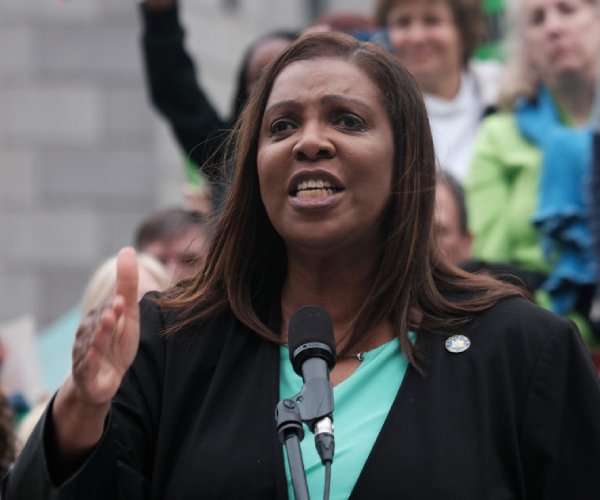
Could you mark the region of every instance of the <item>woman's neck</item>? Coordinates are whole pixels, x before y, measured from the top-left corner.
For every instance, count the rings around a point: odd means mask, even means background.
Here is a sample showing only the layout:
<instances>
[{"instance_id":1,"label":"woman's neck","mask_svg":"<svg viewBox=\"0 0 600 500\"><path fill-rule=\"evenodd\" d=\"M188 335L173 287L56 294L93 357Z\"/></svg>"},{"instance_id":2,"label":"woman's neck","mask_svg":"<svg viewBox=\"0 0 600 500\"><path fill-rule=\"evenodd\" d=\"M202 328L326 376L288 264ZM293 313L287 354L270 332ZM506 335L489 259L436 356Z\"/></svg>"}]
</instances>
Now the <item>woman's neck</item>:
<instances>
[{"instance_id":1,"label":"woman's neck","mask_svg":"<svg viewBox=\"0 0 600 500\"><path fill-rule=\"evenodd\" d=\"M565 113L573 126L581 126L588 123L593 104L594 94L593 82L584 82L579 80L576 82L571 81L567 82L562 82L549 89L560 110Z\"/></svg>"},{"instance_id":2,"label":"woman's neck","mask_svg":"<svg viewBox=\"0 0 600 500\"><path fill-rule=\"evenodd\" d=\"M460 90L461 80L461 71L452 75L441 78L420 79L418 83L424 93L440 98L448 100L454 99L458 94Z\"/></svg>"},{"instance_id":3,"label":"woman's neck","mask_svg":"<svg viewBox=\"0 0 600 500\"><path fill-rule=\"evenodd\" d=\"M352 332L357 313L363 305L371 286L374 264L363 261L347 262L311 262L310 265L297 260L288 263L288 271L281 295L282 332L286 335L290 316L299 308L306 305L313 305L321 307L327 311L331 317L338 352L346 345ZM374 327L373 331L365 332L365 338L352 348L352 351L368 351L394 338L392 327L387 321Z\"/></svg>"},{"instance_id":4,"label":"woman's neck","mask_svg":"<svg viewBox=\"0 0 600 500\"><path fill-rule=\"evenodd\" d=\"M290 314L297 308L307 304L318 305L327 309L331 315L336 317L341 324L351 320L367 292L368 284L366 277L363 272L349 267L344 271L340 269L336 271L327 265L307 267L290 265L282 293L282 305L289 309Z\"/></svg>"},{"instance_id":5,"label":"woman's neck","mask_svg":"<svg viewBox=\"0 0 600 500\"><path fill-rule=\"evenodd\" d=\"M373 258L355 259L351 261L338 256L334 258L317 260L310 258L305 261L301 258L290 258L288 262L288 270L281 297L282 332L287 336L289 318L300 306L313 305L321 307L327 311L332 319L336 348L338 353L347 345L355 324L357 313L363 305L371 285L375 262ZM363 333L362 338L350 348L353 353L369 351L393 339L394 332L390 321L384 321ZM344 357L338 359L330 375L331 380L334 386L352 375L361 362L357 357Z\"/></svg>"},{"instance_id":6,"label":"woman's neck","mask_svg":"<svg viewBox=\"0 0 600 500\"><path fill-rule=\"evenodd\" d=\"M311 260L307 262L300 259L291 259L288 265L287 277L283 287L281 301L282 312L283 332L287 332L287 322L292 313L301 306L308 305L314 305L324 308L331 315L338 349L343 346L351 330L357 313L363 304L371 284L373 262L360 261L355 263L343 262L339 259Z\"/></svg>"}]
</instances>

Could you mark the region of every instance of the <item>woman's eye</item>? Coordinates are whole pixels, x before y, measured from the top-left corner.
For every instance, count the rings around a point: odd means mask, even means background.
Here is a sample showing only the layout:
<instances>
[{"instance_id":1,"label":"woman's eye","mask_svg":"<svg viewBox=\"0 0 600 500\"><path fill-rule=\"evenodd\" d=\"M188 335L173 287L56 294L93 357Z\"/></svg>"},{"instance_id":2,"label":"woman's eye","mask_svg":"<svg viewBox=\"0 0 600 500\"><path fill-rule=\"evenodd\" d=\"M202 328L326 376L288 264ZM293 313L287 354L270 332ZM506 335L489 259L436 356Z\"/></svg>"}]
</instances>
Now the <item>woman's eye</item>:
<instances>
[{"instance_id":1,"label":"woman's eye","mask_svg":"<svg viewBox=\"0 0 600 500\"><path fill-rule=\"evenodd\" d=\"M179 263L184 266L188 267L192 267L194 266L199 262L200 258L199 256L185 256L181 258Z\"/></svg>"},{"instance_id":2,"label":"woman's eye","mask_svg":"<svg viewBox=\"0 0 600 500\"><path fill-rule=\"evenodd\" d=\"M411 23L411 18L407 16L402 16L404 17L398 17L391 19L388 23L388 27L391 28L404 28L408 27Z\"/></svg>"},{"instance_id":3,"label":"woman's eye","mask_svg":"<svg viewBox=\"0 0 600 500\"><path fill-rule=\"evenodd\" d=\"M431 14L433 15L429 15L424 18L424 24L427 26L437 26L441 24L442 24L442 20L439 16L435 15Z\"/></svg>"},{"instance_id":4,"label":"woman's eye","mask_svg":"<svg viewBox=\"0 0 600 500\"><path fill-rule=\"evenodd\" d=\"M543 10L541 9L537 9L530 13L529 18L529 24L533 26L537 26L542 24L544 21L545 14Z\"/></svg>"},{"instance_id":5,"label":"woman's eye","mask_svg":"<svg viewBox=\"0 0 600 500\"><path fill-rule=\"evenodd\" d=\"M269 130L271 135L276 135L283 134L292 130L295 126L293 122L287 119L278 119L273 122L270 126Z\"/></svg>"},{"instance_id":6,"label":"woman's eye","mask_svg":"<svg viewBox=\"0 0 600 500\"><path fill-rule=\"evenodd\" d=\"M346 129L353 130L361 130L365 129L365 124L363 120L357 116L353 114L346 113L339 116L336 118L335 123Z\"/></svg>"}]
</instances>

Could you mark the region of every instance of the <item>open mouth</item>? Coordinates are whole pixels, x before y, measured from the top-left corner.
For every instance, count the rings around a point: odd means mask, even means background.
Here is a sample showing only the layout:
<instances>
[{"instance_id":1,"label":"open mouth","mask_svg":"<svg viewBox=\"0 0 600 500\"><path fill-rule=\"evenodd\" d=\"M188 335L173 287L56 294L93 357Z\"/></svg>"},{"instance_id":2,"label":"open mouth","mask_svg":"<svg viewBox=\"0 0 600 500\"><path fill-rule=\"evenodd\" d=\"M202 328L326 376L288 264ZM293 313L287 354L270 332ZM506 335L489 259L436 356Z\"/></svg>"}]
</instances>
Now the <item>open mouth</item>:
<instances>
[{"instance_id":1,"label":"open mouth","mask_svg":"<svg viewBox=\"0 0 600 500\"><path fill-rule=\"evenodd\" d=\"M295 197L302 198L316 198L331 195L342 190L330 181L319 179L310 179L298 182L296 186L292 190L290 194Z\"/></svg>"}]
</instances>

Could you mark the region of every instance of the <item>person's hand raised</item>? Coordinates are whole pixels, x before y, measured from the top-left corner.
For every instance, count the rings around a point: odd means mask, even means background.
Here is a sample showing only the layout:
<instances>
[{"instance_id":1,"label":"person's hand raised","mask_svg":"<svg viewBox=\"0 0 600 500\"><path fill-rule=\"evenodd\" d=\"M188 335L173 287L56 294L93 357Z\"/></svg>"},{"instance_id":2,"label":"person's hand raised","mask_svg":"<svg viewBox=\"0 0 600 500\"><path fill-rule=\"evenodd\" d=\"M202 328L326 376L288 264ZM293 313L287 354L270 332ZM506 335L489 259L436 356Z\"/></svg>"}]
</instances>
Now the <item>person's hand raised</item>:
<instances>
[{"instance_id":1,"label":"person's hand raised","mask_svg":"<svg viewBox=\"0 0 600 500\"><path fill-rule=\"evenodd\" d=\"M57 393L52 409L52 419L58 455L69 463L75 463L89 452L102 436L105 419L109 412L111 401L118 389L125 373L132 363L138 348L140 327L137 295L138 281L138 269L135 251L131 248L122 248L117 257L117 273L116 296L108 303L87 315L78 329L73 349L72 371Z\"/></svg>"},{"instance_id":2,"label":"person's hand raised","mask_svg":"<svg viewBox=\"0 0 600 500\"><path fill-rule=\"evenodd\" d=\"M133 361L138 348L139 338L139 312L137 296L138 282L138 269L135 251L131 247L121 249L117 257L117 274L116 295L112 300L93 310L86 316L78 330L73 348L72 371L72 379L83 404L98 405L108 404L118 390L123 376Z\"/></svg>"}]
</instances>

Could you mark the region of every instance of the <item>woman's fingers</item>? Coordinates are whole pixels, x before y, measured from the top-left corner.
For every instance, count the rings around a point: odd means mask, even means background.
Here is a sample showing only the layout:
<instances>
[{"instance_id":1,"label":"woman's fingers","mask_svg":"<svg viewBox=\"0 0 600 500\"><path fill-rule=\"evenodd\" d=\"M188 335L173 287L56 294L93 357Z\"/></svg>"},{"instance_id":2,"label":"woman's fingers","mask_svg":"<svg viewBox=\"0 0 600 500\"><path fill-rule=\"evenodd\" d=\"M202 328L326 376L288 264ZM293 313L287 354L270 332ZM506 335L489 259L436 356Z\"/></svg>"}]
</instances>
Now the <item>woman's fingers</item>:
<instances>
[{"instance_id":1,"label":"woman's fingers","mask_svg":"<svg viewBox=\"0 0 600 500\"><path fill-rule=\"evenodd\" d=\"M137 295L138 281L138 271L136 254L134 248L126 247L119 252L117 259L116 297L92 311L84 318L77 333L73 349L73 379L79 391L88 402L99 403L107 402L114 396L120 384L122 377L133 361L139 340L139 315Z\"/></svg>"},{"instance_id":2,"label":"woman's fingers","mask_svg":"<svg viewBox=\"0 0 600 500\"><path fill-rule=\"evenodd\" d=\"M133 315L137 317L138 311L138 269L136 253L132 247L125 247L120 250L117 256L117 277L116 292L117 296L123 297L124 303L124 311L127 316Z\"/></svg>"},{"instance_id":3,"label":"woman's fingers","mask_svg":"<svg viewBox=\"0 0 600 500\"><path fill-rule=\"evenodd\" d=\"M76 340L73 349L73 377L84 394L88 394L94 401L97 395L93 394L98 384L95 380L101 370L106 374L114 373L114 378L121 378L117 368L112 360L112 356L110 350L117 320L112 304L108 303L96 311L91 312L84 320L78 331Z\"/></svg>"},{"instance_id":4,"label":"woman's fingers","mask_svg":"<svg viewBox=\"0 0 600 500\"><path fill-rule=\"evenodd\" d=\"M101 314L99 322L91 339L90 345L88 350L94 353L98 356L107 356L111 345L111 338L114 334L117 320L114 309L107 308Z\"/></svg>"},{"instance_id":5,"label":"woman's fingers","mask_svg":"<svg viewBox=\"0 0 600 500\"><path fill-rule=\"evenodd\" d=\"M117 323L114 348L116 361L122 366L123 372L129 368L137 351L139 340L139 329L138 280L138 267L136 254L134 249L130 247L125 247L117 254L117 278L115 306L116 319Z\"/></svg>"},{"instance_id":6,"label":"woman's fingers","mask_svg":"<svg viewBox=\"0 0 600 500\"><path fill-rule=\"evenodd\" d=\"M85 361L88 352L95 341L97 335L100 330L110 330L114 328L115 321L114 314L112 310L112 304L109 302L93 310L85 316L76 334L76 338L73 347L73 364L78 365Z\"/></svg>"}]
</instances>

